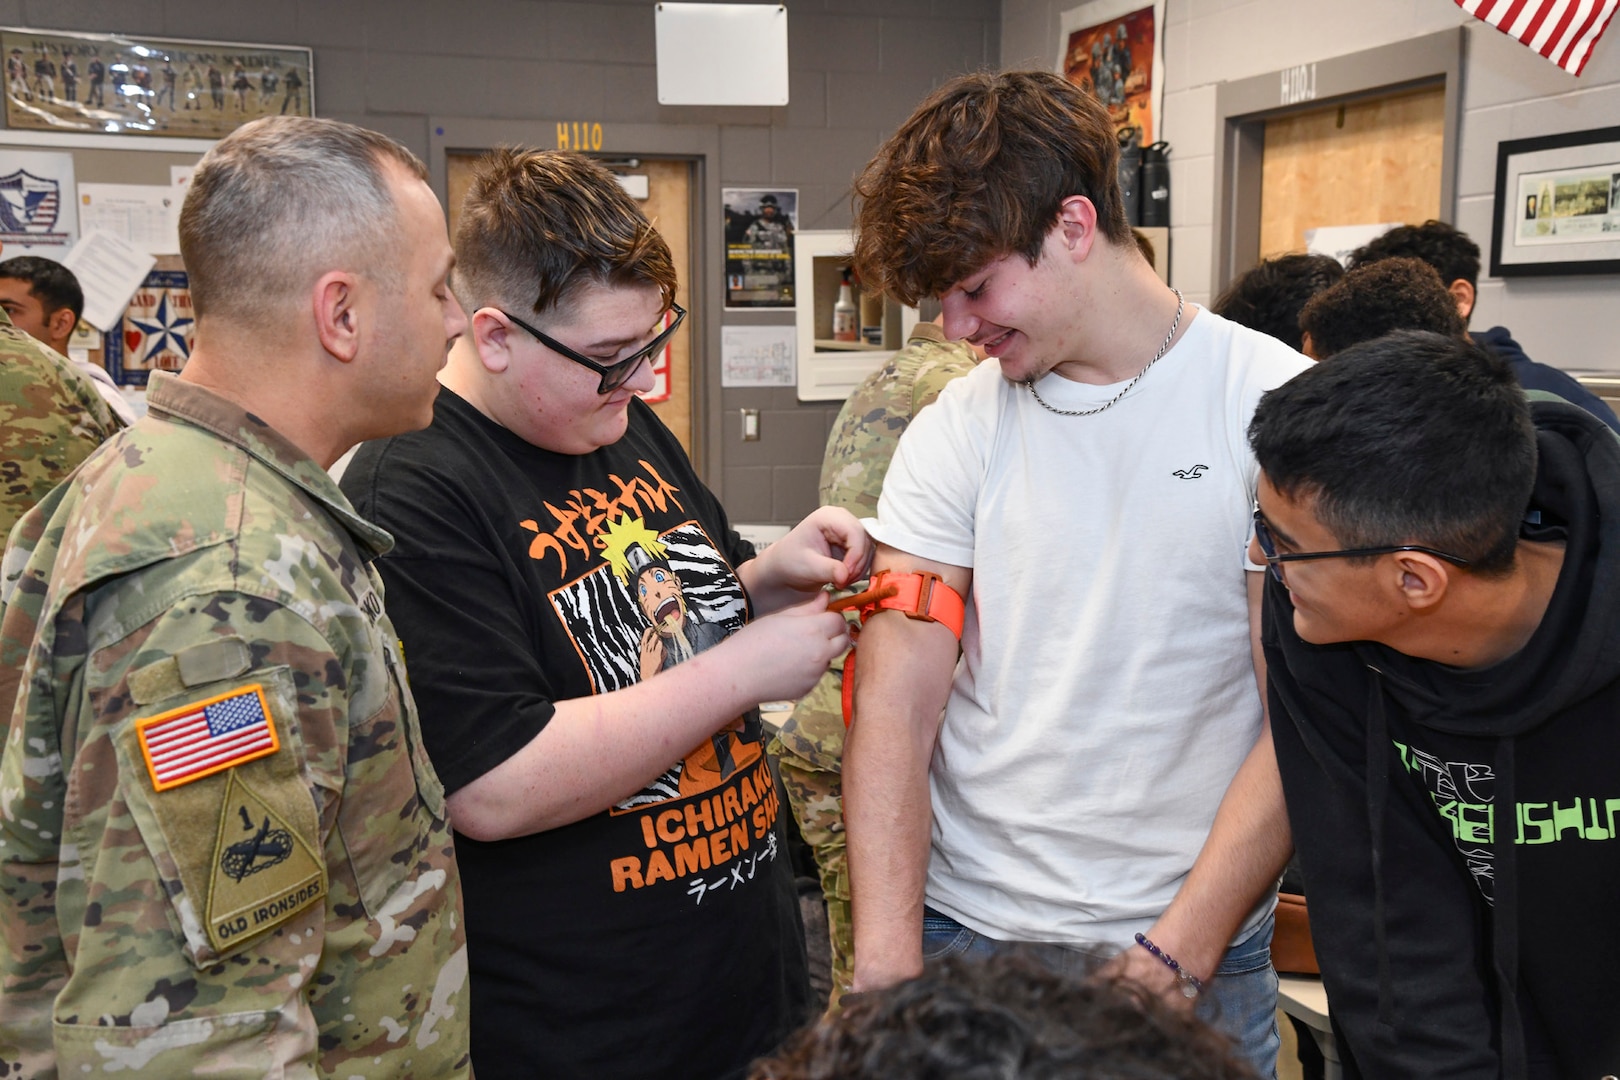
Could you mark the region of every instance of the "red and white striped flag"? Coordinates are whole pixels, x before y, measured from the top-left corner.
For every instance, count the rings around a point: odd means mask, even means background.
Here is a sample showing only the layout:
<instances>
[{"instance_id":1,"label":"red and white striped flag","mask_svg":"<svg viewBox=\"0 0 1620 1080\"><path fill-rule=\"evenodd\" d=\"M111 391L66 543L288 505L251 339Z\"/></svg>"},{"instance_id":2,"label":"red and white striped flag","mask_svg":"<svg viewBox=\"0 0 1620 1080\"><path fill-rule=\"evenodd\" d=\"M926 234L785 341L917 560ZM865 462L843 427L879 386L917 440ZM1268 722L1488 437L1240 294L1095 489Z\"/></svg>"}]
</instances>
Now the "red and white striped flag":
<instances>
[{"instance_id":1,"label":"red and white striped flag","mask_svg":"<svg viewBox=\"0 0 1620 1080\"><path fill-rule=\"evenodd\" d=\"M189 705L137 722L140 743L155 789L163 791L277 751L279 740L258 684Z\"/></svg>"},{"instance_id":2,"label":"red and white striped flag","mask_svg":"<svg viewBox=\"0 0 1620 1080\"><path fill-rule=\"evenodd\" d=\"M1459 7L1531 48L1573 75L1580 75L1595 46L1620 4L1620 0L1454 0Z\"/></svg>"}]
</instances>

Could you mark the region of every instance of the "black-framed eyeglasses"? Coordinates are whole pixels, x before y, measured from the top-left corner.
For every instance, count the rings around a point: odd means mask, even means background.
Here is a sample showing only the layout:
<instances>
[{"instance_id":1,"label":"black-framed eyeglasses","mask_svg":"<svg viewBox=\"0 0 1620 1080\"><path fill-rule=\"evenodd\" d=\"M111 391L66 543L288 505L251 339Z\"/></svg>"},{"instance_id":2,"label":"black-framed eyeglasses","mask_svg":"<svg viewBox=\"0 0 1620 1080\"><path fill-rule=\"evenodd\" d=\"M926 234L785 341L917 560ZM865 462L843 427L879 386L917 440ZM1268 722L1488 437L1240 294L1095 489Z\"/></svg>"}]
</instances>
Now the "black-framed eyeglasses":
<instances>
[{"instance_id":1,"label":"black-framed eyeglasses","mask_svg":"<svg viewBox=\"0 0 1620 1080\"><path fill-rule=\"evenodd\" d=\"M511 314L501 310L506 318L530 334L549 349L597 373L600 377L599 395L609 394L624 384L647 358L654 355L667 344L681 324L687 313L681 306L672 302L669 309L676 317L650 343L628 356L611 364L603 365L584 356Z\"/></svg>"},{"instance_id":2,"label":"black-framed eyeglasses","mask_svg":"<svg viewBox=\"0 0 1620 1080\"><path fill-rule=\"evenodd\" d=\"M1367 557L1404 552L1424 553L1462 567L1470 566L1469 560L1425 546L1417 545L1398 545L1329 551L1278 553L1275 539L1260 509L1257 505L1253 512L1255 536L1272 576L1281 584L1285 581L1281 566L1283 562L1335 558Z\"/></svg>"}]
</instances>

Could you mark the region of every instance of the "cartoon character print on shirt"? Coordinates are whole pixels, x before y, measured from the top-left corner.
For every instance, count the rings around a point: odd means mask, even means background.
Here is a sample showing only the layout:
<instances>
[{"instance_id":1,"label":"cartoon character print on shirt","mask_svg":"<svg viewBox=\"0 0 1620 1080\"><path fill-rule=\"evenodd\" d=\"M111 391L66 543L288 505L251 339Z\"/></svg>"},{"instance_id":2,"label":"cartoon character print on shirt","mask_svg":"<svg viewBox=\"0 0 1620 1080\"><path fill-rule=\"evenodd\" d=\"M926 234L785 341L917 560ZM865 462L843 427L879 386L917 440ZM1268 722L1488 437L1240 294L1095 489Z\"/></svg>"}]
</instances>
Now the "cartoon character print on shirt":
<instances>
[{"instance_id":1,"label":"cartoon character print on shirt","mask_svg":"<svg viewBox=\"0 0 1620 1080\"><path fill-rule=\"evenodd\" d=\"M743 626L747 602L734 574L697 521L687 521L660 534L640 518L626 514L606 526L594 540L603 561L575 581L553 592L551 597L601 693L647 679L717 644ZM612 808L614 814L711 790L761 759L764 735L757 709L751 709L677 761L646 788Z\"/></svg>"}]
</instances>

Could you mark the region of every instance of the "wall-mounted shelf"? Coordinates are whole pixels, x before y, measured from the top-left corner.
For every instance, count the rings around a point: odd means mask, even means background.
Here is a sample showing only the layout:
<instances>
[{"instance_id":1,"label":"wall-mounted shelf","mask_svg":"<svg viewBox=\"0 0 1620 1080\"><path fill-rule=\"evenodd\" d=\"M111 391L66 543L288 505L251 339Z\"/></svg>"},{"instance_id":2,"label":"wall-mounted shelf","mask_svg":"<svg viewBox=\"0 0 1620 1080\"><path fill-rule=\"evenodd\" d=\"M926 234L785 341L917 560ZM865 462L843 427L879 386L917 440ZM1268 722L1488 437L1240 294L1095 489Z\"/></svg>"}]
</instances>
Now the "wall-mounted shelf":
<instances>
[{"instance_id":1,"label":"wall-mounted shelf","mask_svg":"<svg viewBox=\"0 0 1620 1080\"><path fill-rule=\"evenodd\" d=\"M887 299L868 298L862 305L863 323L879 330L880 344L833 340L833 306L837 302L845 268L850 267L853 238L849 231L799 231L794 238L798 384L799 401L842 401L871 372L903 347L918 317L916 310Z\"/></svg>"}]
</instances>

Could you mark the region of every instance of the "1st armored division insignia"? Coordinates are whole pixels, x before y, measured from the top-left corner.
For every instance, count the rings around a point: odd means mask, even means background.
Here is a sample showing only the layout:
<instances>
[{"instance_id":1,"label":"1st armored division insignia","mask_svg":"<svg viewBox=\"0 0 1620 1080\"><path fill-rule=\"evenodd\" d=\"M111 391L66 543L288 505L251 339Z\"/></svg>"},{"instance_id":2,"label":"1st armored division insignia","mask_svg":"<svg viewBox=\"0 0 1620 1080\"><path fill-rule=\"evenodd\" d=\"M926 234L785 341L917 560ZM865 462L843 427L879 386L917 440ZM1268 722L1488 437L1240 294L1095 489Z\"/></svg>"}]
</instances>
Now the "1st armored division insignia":
<instances>
[{"instance_id":1,"label":"1st armored division insignia","mask_svg":"<svg viewBox=\"0 0 1620 1080\"><path fill-rule=\"evenodd\" d=\"M207 901L207 933L216 949L224 953L242 941L282 923L307 908L324 900L326 885L325 865L303 837L234 773L229 776L219 822Z\"/></svg>"}]
</instances>

